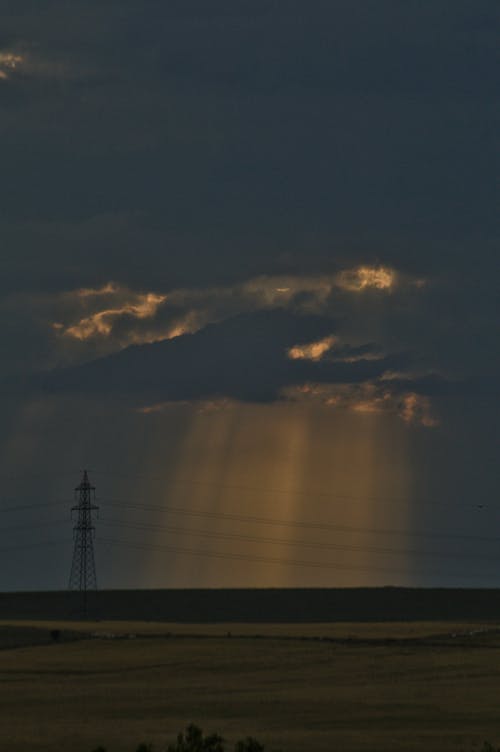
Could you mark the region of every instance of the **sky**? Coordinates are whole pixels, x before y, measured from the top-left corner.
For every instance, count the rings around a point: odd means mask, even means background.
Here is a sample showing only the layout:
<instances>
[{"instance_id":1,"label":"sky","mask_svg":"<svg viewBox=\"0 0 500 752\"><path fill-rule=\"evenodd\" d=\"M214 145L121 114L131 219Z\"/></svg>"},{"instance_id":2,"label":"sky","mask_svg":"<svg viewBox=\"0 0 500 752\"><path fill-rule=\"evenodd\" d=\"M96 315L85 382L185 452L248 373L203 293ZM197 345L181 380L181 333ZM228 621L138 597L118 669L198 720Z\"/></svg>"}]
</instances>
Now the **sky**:
<instances>
[{"instance_id":1,"label":"sky","mask_svg":"<svg viewBox=\"0 0 500 752\"><path fill-rule=\"evenodd\" d=\"M87 468L100 509L94 534L99 587L500 586L498 483L499 361L498 86L499 6L494 0L310 0L181 0L0 0L0 343L0 467L3 529L1 590L66 588L71 560L74 490Z\"/></svg>"}]
</instances>

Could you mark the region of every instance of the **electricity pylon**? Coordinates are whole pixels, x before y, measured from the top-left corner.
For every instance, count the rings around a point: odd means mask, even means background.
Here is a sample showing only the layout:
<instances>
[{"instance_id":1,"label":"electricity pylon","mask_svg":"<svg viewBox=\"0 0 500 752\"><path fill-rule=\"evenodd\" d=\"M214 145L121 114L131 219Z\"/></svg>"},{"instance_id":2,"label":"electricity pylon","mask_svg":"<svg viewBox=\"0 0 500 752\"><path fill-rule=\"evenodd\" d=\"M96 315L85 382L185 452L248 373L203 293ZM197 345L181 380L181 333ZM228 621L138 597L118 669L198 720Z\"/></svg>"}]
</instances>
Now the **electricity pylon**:
<instances>
[{"instance_id":1,"label":"electricity pylon","mask_svg":"<svg viewBox=\"0 0 500 752\"><path fill-rule=\"evenodd\" d=\"M75 489L75 498L79 502L72 509L72 513L77 512L77 523L74 527L74 549L68 589L80 591L82 595L82 604L83 616L87 616L87 594L89 590L97 591L97 582L93 543L94 527L92 523L92 512L99 510L95 503L95 487L91 486L88 477L88 473L84 469L82 481Z\"/></svg>"}]
</instances>

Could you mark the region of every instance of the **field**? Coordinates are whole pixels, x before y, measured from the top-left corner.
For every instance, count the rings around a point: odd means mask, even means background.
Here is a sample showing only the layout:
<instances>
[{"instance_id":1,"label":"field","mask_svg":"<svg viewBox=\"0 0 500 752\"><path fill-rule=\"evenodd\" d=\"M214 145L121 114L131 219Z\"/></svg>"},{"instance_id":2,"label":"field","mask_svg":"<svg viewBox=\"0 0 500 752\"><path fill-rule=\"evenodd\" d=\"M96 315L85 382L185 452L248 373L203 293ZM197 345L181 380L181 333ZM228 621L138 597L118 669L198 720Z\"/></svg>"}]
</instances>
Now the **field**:
<instances>
[{"instance_id":1,"label":"field","mask_svg":"<svg viewBox=\"0 0 500 752\"><path fill-rule=\"evenodd\" d=\"M10 620L0 623L0 705L2 709L1 748L13 752L89 752L102 743L111 752L133 752L140 741L150 742L160 749L191 721L208 731L218 731L231 742L251 734L266 744L266 749L287 752L387 752L395 751L471 752L480 748L485 738L500 745L500 720L497 695L500 684L500 630L493 624L440 622L308 624L174 624L146 622L31 622Z\"/></svg>"}]
</instances>

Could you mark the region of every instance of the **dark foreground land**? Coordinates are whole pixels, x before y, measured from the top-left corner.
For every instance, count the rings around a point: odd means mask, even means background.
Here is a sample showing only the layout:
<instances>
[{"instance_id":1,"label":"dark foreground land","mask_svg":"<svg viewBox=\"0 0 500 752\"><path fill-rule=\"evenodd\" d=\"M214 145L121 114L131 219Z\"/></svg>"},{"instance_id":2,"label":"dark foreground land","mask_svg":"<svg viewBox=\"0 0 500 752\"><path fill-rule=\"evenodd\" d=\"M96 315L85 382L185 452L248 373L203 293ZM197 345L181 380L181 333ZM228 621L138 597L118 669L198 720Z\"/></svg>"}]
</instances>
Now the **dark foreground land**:
<instances>
[{"instance_id":1,"label":"dark foreground land","mask_svg":"<svg viewBox=\"0 0 500 752\"><path fill-rule=\"evenodd\" d=\"M500 620L500 590L486 589L347 588L343 589L237 589L103 591L89 598L89 614L95 618L119 620L147 620L192 623L237 622L252 623L316 623L347 621L434 621L450 620L481 621ZM68 619L81 617L82 604L78 593L56 592L10 593L0 594L0 618L41 619Z\"/></svg>"},{"instance_id":2,"label":"dark foreground land","mask_svg":"<svg viewBox=\"0 0 500 752\"><path fill-rule=\"evenodd\" d=\"M0 595L0 748L14 752L90 752L102 744L110 752L134 752L140 742L152 743L156 752L162 752L179 731L192 721L208 732L219 732L231 743L249 734L261 740L269 752L478 752L486 739L500 747L498 692L500 685L500 592L491 590L417 590L386 588L369 590L104 591L90 607L98 612L99 620L79 620L81 601L68 593L16 593Z\"/></svg>"},{"instance_id":3,"label":"dark foreground land","mask_svg":"<svg viewBox=\"0 0 500 752\"><path fill-rule=\"evenodd\" d=\"M219 731L231 744L249 734L262 741L270 752L468 752L481 749L484 739L500 745L500 717L498 711L498 689L500 682L500 629L494 625L438 623L238 624L208 625L124 622L25 622L0 623L0 704L2 716L0 749L15 752L90 752L102 744L110 752L134 752L140 742L152 743L157 752L163 751L179 730L192 721L208 732Z\"/></svg>"}]
</instances>

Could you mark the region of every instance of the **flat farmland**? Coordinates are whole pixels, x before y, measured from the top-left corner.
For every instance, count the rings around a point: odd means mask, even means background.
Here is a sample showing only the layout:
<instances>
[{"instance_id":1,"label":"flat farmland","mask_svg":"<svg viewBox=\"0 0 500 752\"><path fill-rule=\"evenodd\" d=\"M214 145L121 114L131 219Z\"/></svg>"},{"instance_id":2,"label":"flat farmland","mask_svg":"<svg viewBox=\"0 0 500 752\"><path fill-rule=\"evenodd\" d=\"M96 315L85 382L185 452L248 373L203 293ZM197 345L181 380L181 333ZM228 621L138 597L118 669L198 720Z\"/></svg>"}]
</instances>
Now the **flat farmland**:
<instances>
[{"instance_id":1,"label":"flat farmland","mask_svg":"<svg viewBox=\"0 0 500 752\"><path fill-rule=\"evenodd\" d=\"M126 622L0 622L0 695L2 748L14 752L90 752L101 743L110 752L133 752L140 741L151 743L159 750L191 721L208 732L217 731L230 741L252 734L270 749L286 752L389 752L393 750L443 752L468 752L479 749L485 739L500 745L500 720L497 697L500 686L500 631L495 624L466 623L220 624L209 625ZM60 629L57 642L50 634Z\"/></svg>"}]
</instances>

